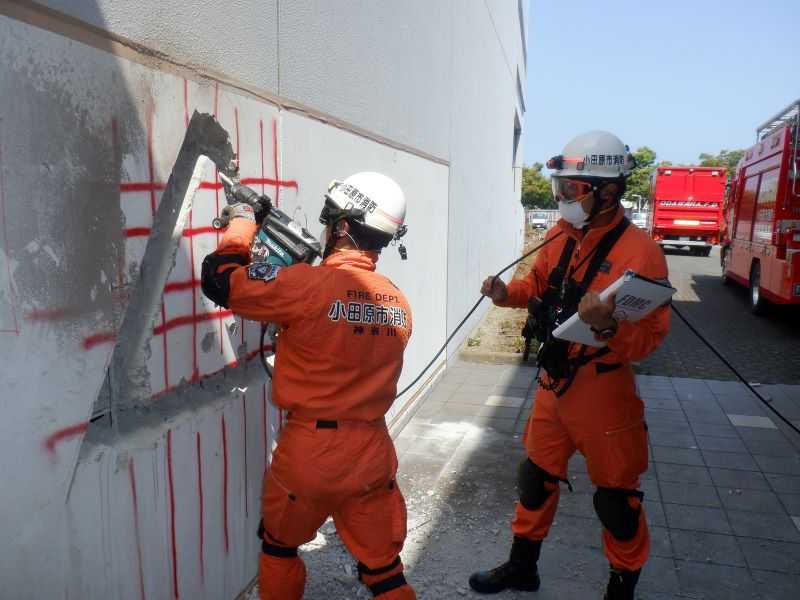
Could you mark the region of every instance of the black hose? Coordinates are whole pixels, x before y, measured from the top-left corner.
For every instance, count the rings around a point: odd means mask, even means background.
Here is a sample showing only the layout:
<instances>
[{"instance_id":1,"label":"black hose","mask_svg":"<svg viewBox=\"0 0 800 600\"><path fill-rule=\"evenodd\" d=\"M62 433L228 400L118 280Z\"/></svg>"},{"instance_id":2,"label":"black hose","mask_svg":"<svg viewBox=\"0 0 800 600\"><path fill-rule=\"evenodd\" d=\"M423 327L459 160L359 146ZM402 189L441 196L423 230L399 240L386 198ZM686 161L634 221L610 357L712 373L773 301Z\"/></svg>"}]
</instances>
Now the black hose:
<instances>
[{"instance_id":1,"label":"black hose","mask_svg":"<svg viewBox=\"0 0 800 600\"><path fill-rule=\"evenodd\" d=\"M431 360L423 369L415 379L396 395L395 399L399 398L415 385L435 362L446 349L448 345L453 338L463 326L485 298L482 294L480 297L448 337L443 345L437 352ZM512 267L562 235L563 235L563 230L537 246L499 271L493 278L493 286L496 279Z\"/></svg>"},{"instance_id":2,"label":"black hose","mask_svg":"<svg viewBox=\"0 0 800 600\"><path fill-rule=\"evenodd\" d=\"M759 400L791 429L800 435L800 429L787 419L764 398L758 392L738 371L694 326L684 317L673 303L672 310L687 326L732 372Z\"/></svg>"}]
</instances>

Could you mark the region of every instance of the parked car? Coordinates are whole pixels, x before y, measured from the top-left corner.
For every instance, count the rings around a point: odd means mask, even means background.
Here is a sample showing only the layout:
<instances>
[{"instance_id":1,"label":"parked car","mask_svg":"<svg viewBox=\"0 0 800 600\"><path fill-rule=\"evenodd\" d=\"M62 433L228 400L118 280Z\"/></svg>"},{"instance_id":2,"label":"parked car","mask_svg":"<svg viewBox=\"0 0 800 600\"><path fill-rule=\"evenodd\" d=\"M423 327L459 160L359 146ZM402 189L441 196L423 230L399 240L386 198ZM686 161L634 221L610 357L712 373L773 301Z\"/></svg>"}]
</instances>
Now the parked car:
<instances>
[{"instance_id":1,"label":"parked car","mask_svg":"<svg viewBox=\"0 0 800 600\"><path fill-rule=\"evenodd\" d=\"M633 212L631 215L631 222L636 226L643 229L648 229L648 216L647 212Z\"/></svg>"},{"instance_id":2,"label":"parked car","mask_svg":"<svg viewBox=\"0 0 800 600\"><path fill-rule=\"evenodd\" d=\"M534 211L529 214L529 225L534 229L547 229L548 225L548 217L547 213L543 212L538 212Z\"/></svg>"}]
</instances>

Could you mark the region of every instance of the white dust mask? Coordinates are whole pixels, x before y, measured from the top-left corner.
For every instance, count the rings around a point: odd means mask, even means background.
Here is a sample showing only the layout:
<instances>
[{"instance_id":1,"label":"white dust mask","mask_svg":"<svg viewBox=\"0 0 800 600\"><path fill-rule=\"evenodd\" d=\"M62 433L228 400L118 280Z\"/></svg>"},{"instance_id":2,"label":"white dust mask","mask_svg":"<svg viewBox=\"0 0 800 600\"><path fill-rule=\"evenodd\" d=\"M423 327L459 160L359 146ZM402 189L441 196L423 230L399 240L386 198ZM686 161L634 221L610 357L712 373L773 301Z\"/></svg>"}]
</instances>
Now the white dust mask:
<instances>
[{"instance_id":1,"label":"white dust mask","mask_svg":"<svg viewBox=\"0 0 800 600\"><path fill-rule=\"evenodd\" d=\"M558 207L562 218L578 229L582 228L588 223L589 215L583 208L580 201L567 202L563 201L558 201Z\"/></svg>"}]
</instances>

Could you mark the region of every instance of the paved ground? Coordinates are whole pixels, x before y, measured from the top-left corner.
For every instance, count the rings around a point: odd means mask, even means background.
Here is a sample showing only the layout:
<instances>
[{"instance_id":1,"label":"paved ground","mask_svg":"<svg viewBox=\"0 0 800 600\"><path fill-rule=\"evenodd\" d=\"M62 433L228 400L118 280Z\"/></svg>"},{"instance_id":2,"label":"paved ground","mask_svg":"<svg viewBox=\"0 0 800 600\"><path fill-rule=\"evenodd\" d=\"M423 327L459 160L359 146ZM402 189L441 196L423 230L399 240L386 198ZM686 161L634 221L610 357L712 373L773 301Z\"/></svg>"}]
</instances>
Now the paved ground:
<instances>
[{"instance_id":1,"label":"paved ground","mask_svg":"<svg viewBox=\"0 0 800 600\"><path fill-rule=\"evenodd\" d=\"M793 599L800 598L800 437L776 420L742 385L729 380L734 377L676 318L666 343L640 366L639 388L646 405L650 437L651 466L642 481L653 541L652 556L642 575L637 597L658 600L671 598L716 599ZM508 556L517 464L523 457L520 435L531 407L533 368L527 367L457 363L448 370L397 441L400 469L399 482L407 498L409 535L403 555L409 577L420 599L436 600L477 596L467 588L469 573L498 564ZM705 259L678 252L668 254L672 283L677 287L676 306L729 358L775 407L800 426L800 384L800 369L800 312L776 311L764 319L749 314L746 290L720 285L718 252ZM569 463L574 494L563 490L558 514L540 561L544 587L536 594L504 593L497 598L581 599L602 597L608 569L600 548L600 526L592 508L592 488L580 454ZM301 551L310 572L305 598L353 599L370 597L356 579L354 566L329 521L315 540Z\"/></svg>"},{"instance_id":2,"label":"paved ground","mask_svg":"<svg viewBox=\"0 0 800 600\"><path fill-rule=\"evenodd\" d=\"M696 257L684 252L667 250L671 282L679 290L674 299L676 307L750 380L765 383L800 383L800 307L773 310L766 317L756 317L750 313L748 303L748 290L737 285L725 286L720 281L719 249L715 248L710 257ZM675 317L667 341L640 366L638 371L648 374L728 380L735 379L731 372Z\"/></svg>"},{"instance_id":3,"label":"paved ground","mask_svg":"<svg viewBox=\"0 0 800 600\"><path fill-rule=\"evenodd\" d=\"M665 600L669 598L720 599L797 599L800 588L800 440L781 433L738 383L657 377L639 377L639 391L646 403L651 445L651 465L643 480L645 504L653 538L652 555L640 581L638 598ZM400 465L400 485L407 499L409 535L404 555L409 577L421 600L476 597L466 586L470 571L498 564L506 558L511 537L509 523L513 507L516 466L523 456L519 434L530 409L532 368L459 363L449 369L397 442ZM569 467L574 493L563 492L556 520L539 562L544 584L538 594L504 593L497 598L581 599L602 597L608 567L600 549L600 526L591 507L593 488L586 475L583 458L576 454ZM306 598L354 599L370 597L356 580L354 566L329 522L315 541L301 551L310 570ZM800 407L800 386L780 386L772 389Z\"/></svg>"}]
</instances>

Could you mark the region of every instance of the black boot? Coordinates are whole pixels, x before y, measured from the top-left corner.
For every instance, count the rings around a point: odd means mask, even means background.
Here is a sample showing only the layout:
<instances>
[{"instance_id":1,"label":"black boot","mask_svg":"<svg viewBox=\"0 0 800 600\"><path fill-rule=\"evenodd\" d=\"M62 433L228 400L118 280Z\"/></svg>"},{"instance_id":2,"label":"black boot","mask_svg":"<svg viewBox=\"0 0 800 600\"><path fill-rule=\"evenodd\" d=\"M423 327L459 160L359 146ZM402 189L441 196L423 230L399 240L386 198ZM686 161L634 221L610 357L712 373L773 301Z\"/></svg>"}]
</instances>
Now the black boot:
<instances>
[{"instance_id":1,"label":"black boot","mask_svg":"<svg viewBox=\"0 0 800 600\"><path fill-rule=\"evenodd\" d=\"M634 591L642 570L632 571L617 570L612 568L610 571L610 575L606 593L604 597L605 600L634 600L635 596Z\"/></svg>"},{"instance_id":2,"label":"black boot","mask_svg":"<svg viewBox=\"0 0 800 600\"><path fill-rule=\"evenodd\" d=\"M515 536L513 540L509 561L489 571L476 572L470 576L469 583L470 587L477 592L485 594L491 594L500 592L506 589L512 589L526 591L535 591L539 589L540 583L537 565L542 542Z\"/></svg>"}]
</instances>

